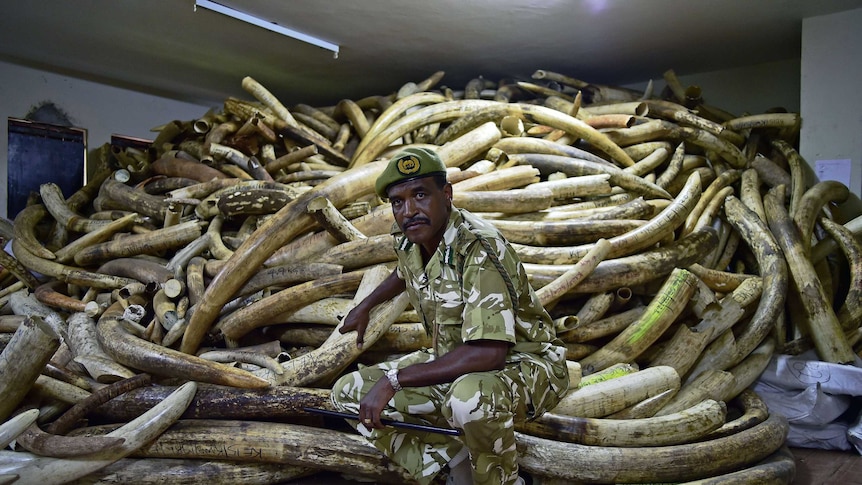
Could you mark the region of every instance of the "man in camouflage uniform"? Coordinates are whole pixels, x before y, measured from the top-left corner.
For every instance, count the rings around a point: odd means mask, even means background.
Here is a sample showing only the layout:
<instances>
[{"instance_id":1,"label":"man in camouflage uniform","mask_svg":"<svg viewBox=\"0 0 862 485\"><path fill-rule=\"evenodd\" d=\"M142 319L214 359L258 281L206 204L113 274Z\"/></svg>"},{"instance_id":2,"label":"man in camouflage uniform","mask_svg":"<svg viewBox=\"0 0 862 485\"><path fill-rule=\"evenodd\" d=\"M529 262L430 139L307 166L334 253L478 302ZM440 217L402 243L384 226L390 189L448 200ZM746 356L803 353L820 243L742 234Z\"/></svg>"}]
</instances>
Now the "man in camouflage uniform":
<instances>
[{"instance_id":1,"label":"man in camouflage uniform","mask_svg":"<svg viewBox=\"0 0 862 485\"><path fill-rule=\"evenodd\" d=\"M389 198L395 218L393 229L398 268L346 316L340 332L357 331L357 343L361 347L370 309L406 290L412 304L432 338L432 347L342 376L333 386L332 401L337 409L358 414L357 430L423 484L431 483L445 466L451 478L461 475L461 482L483 484L506 484L523 483L518 473L514 423L535 418L555 406L569 386L564 347L555 337L553 324L527 280L526 272L511 246L493 226L469 212L452 207L452 186L446 180L445 165L432 150L410 147L392 158L375 185L378 195ZM435 426L448 426L462 430L461 437L383 426L380 417ZM467 452L473 467L465 467Z\"/></svg>"}]
</instances>

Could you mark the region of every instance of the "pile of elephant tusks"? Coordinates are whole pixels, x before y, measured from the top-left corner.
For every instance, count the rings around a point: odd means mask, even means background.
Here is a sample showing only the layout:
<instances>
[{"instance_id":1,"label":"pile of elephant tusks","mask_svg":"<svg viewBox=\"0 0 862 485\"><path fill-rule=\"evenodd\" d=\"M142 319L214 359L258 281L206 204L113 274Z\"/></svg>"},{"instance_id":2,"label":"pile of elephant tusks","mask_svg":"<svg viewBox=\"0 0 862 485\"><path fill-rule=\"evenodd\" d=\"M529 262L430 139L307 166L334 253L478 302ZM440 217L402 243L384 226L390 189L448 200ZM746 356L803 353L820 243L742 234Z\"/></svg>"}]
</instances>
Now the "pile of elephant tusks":
<instances>
[{"instance_id":1,"label":"pile of elephant tusks","mask_svg":"<svg viewBox=\"0 0 862 485\"><path fill-rule=\"evenodd\" d=\"M785 444L789 425L750 388L775 354L798 354L812 348L823 362L850 363L860 350L862 224L846 185L817 180L797 151L800 115L780 110L738 117L707 103L696 86L683 87L672 70L664 74L666 86L659 94L593 84L541 69L528 80L492 82L479 76L459 90L442 84L442 71L391 93L319 107L297 104L289 108L252 77L241 81L251 100L231 98L196 120L166 122L151 143L137 149L106 145L90 153L89 182L71 195L47 182L13 221L0 221L6 252L0 251L0 424L0 483L286 483L324 470L377 483L414 482L343 421L308 414L304 407L329 409L329 387L351 369L430 345L424 326L403 295L374 309L362 349L355 345L355 334L336 331L342 317L393 269L392 210L372 189L388 157L407 145L434 149L446 163L456 204L491 221L510 241L567 349L570 389L555 409L536 420L516 425L520 467L545 483L742 482L792 483L796 465Z\"/></svg>"}]
</instances>

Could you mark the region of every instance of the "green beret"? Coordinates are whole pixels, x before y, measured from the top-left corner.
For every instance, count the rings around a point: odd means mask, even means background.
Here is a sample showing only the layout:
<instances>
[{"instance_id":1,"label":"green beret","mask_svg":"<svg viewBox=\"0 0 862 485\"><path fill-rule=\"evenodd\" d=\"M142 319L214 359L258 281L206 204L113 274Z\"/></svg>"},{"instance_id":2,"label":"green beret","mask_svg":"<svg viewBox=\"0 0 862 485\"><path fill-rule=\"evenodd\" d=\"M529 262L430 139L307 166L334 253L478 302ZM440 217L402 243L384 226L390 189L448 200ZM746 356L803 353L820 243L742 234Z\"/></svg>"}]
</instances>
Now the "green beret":
<instances>
[{"instance_id":1,"label":"green beret","mask_svg":"<svg viewBox=\"0 0 862 485\"><path fill-rule=\"evenodd\" d=\"M377 179L375 185L376 194L382 198L387 198L387 190L391 185L437 174L446 174L446 167L442 160L434 151L419 147L408 147L394 156Z\"/></svg>"}]
</instances>

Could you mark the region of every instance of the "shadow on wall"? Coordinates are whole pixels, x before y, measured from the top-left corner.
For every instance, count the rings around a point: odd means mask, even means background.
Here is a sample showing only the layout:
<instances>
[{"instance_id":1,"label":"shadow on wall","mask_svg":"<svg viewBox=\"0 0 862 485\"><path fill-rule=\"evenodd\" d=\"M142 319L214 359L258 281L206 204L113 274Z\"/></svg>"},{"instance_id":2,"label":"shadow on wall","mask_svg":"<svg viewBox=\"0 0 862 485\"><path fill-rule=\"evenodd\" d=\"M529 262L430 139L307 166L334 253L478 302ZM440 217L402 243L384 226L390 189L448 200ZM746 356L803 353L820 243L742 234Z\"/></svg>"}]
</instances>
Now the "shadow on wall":
<instances>
[{"instance_id":1,"label":"shadow on wall","mask_svg":"<svg viewBox=\"0 0 862 485\"><path fill-rule=\"evenodd\" d=\"M70 117L62 108L56 106L52 101L43 101L38 104L33 106L29 112L24 117L24 119L61 126L69 127L74 126Z\"/></svg>"}]
</instances>

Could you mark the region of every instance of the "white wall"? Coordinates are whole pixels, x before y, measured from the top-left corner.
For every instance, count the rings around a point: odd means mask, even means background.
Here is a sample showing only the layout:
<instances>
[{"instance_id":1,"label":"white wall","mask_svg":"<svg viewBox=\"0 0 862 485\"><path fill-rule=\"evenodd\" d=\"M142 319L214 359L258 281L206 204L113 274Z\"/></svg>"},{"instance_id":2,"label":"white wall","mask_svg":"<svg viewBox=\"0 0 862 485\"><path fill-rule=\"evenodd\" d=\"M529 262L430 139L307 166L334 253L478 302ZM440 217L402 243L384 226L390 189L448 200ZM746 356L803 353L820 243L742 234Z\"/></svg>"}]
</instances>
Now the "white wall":
<instances>
[{"instance_id":1,"label":"white wall","mask_svg":"<svg viewBox=\"0 0 862 485\"><path fill-rule=\"evenodd\" d=\"M763 113L772 108L780 107L792 112L800 112L800 84L799 80L800 64L798 60L786 60L725 70L678 76L683 86L695 85L701 88L703 98L705 103L722 109L738 116Z\"/></svg>"},{"instance_id":2,"label":"white wall","mask_svg":"<svg viewBox=\"0 0 862 485\"><path fill-rule=\"evenodd\" d=\"M191 120L201 116L212 107L218 107L219 103L215 103L211 106L204 106L141 93L28 68L13 64L0 62L0 151L0 215L7 217L7 180L8 146L7 117L22 118L34 107L45 101L51 101L68 115L75 127L88 129L88 146L91 150L109 142L112 134L152 139L155 135L150 129L174 120Z\"/></svg>"},{"instance_id":3,"label":"white wall","mask_svg":"<svg viewBox=\"0 0 862 485\"><path fill-rule=\"evenodd\" d=\"M800 108L800 60L787 60L724 70L690 74L676 74L683 87L699 86L705 103L735 115L754 114L765 113L769 108L781 107L791 112L799 112ZM658 95L667 83L660 76L654 80L653 94ZM641 90L646 89L647 81L626 87Z\"/></svg>"},{"instance_id":4,"label":"white wall","mask_svg":"<svg viewBox=\"0 0 862 485\"><path fill-rule=\"evenodd\" d=\"M803 39L801 62L801 102L803 121L800 138L800 153L813 168L818 160L851 160L851 175L849 187L857 196L862 196L862 91L859 86L862 75L862 23L862 8L835 14L805 19L802 27Z\"/></svg>"}]
</instances>

